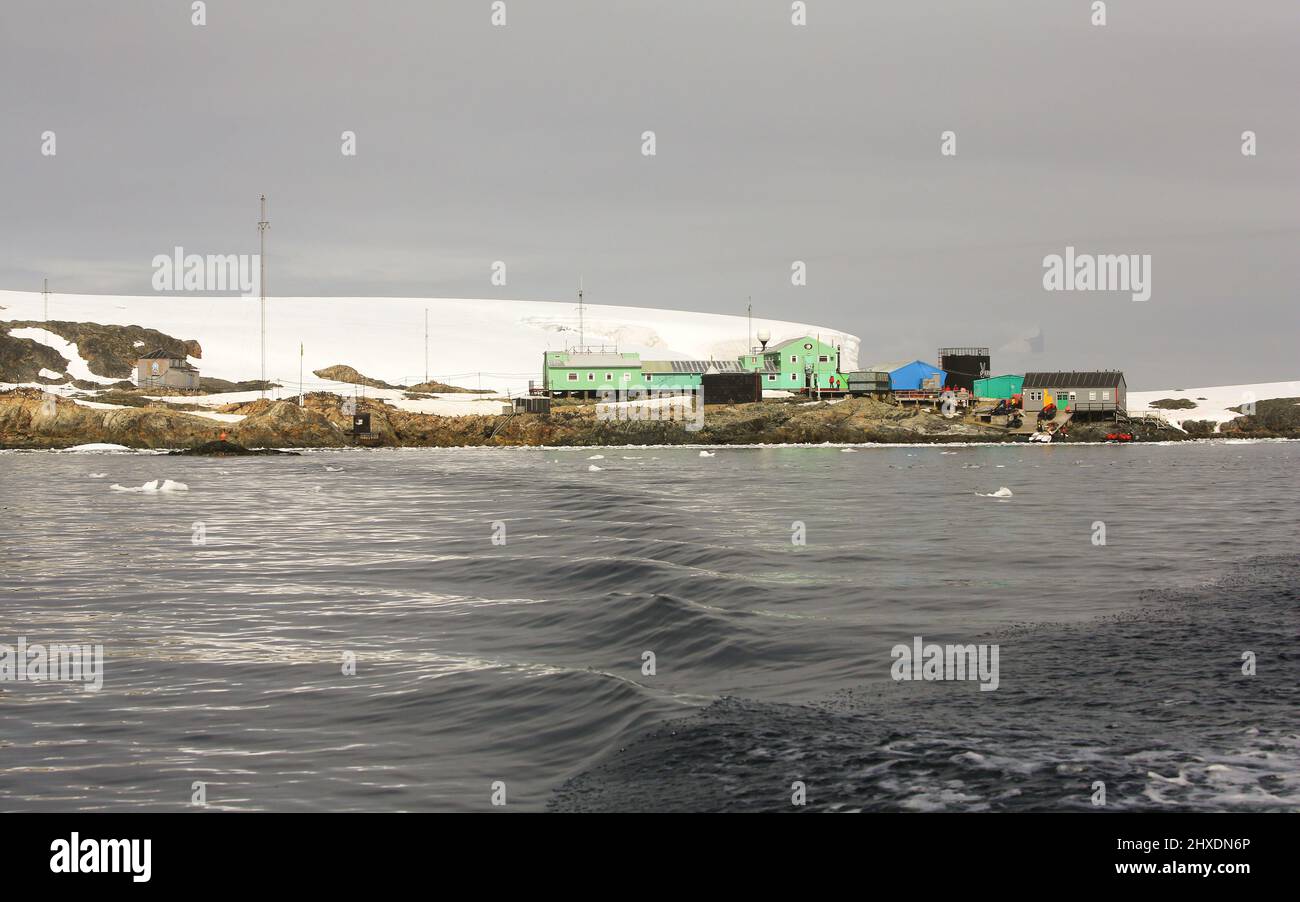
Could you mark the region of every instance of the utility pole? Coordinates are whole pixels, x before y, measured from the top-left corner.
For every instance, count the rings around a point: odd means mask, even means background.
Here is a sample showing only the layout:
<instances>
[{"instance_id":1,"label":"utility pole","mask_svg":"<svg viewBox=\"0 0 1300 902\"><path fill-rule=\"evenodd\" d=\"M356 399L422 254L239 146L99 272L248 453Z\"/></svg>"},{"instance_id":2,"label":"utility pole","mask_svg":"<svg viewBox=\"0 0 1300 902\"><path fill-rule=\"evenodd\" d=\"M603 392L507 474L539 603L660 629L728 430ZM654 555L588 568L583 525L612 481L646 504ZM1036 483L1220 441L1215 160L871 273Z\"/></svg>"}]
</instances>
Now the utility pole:
<instances>
[{"instance_id":1,"label":"utility pole","mask_svg":"<svg viewBox=\"0 0 1300 902\"><path fill-rule=\"evenodd\" d=\"M300 340L300 387L299 404L300 408L304 406L303 381L303 365L304 347L302 342Z\"/></svg>"},{"instance_id":2,"label":"utility pole","mask_svg":"<svg viewBox=\"0 0 1300 902\"><path fill-rule=\"evenodd\" d=\"M426 306L425 313L425 349L424 382L428 383L429 379L428 366L429 355L428 350L429 331L428 330L428 309Z\"/></svg>"},{"instance_id":3,"label":"utility pole","mask_svg":"<svg viewBox=\"0 0 1300 902\"><path fill-rule=\"evenodd\" d=\"M266 288L265 233L270 224L266 217L266 198L263 194L259 196L261 216L258 224L260 248L259 253L260 277L259 276L260 296L261 345L261 385L260 397L265 400L267 379L266 366Z\"/></svg>"},{"instance_id":4,"label":"utility pole","mask_svg":"<svg viewBox=\"0 0 1300 902\"><path fill-rule=\"evenodd\" d=\"M579 324L580 338L578 352L583 353L585 346L585 334L584 321L583 298L584 294L582 277L580 274L578 294L578 302Z\"/></svg>"}]
</instances>

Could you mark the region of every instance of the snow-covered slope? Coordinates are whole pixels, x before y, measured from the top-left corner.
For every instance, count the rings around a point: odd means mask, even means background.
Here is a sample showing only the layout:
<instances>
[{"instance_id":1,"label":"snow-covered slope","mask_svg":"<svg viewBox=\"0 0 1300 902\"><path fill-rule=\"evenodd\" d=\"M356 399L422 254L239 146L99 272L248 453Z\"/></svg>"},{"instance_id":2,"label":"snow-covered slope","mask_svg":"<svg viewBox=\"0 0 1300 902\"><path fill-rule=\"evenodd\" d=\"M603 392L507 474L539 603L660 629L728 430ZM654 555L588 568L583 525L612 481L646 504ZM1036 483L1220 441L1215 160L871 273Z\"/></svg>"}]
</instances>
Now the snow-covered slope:
<instances>
[{"instance_id":1,"label":"snow-covered slope","mask_svg":"<svg viewBox=\"0 0 1300 902\"><path fill-rule=\"evenodd\" d=\"M543 352L578 344L577 303L483 299L355 298L270 298L267 303L267 364L269 377L297 387L300 342L304 348L304 372L308 389L327 385L311 375L313 370L344 363L371 377L402 385L422 382L425 376L424 325L427 308L429 327L428 377L453 385L519 391L539 377ZM235 381L259 378L259 301L234 297L186 296L50 295L49 319L151 327L179 339L197 339L203 350L202 360L192 360L204 375ZM639 351L644 359L731 359L745 352L749 327L744 316L591 304L585 305L585 344L618 346L619 351ZM753 330L769 329L773 343L809 334L840 345L845 368L857 367L859 338L827 326L754 318ZM42 320L42 299L40 293L0 291L0 320Z\"/></svg>"},{"instance_id":2,"label":"snow-covered slope","mask_svg":"<svg viewBox=\"0 0 1300 902\"><path fill-rule=\"evenodd\" d=\"M1129 414L1153 413L1180 427L1184 421L1210 421L1219 426L1238 417L1240 413L1229 409L1249 403L1280 398L1300 397L1300 381L1281 382L1152 391L1129 392L1127 398ZM1164 399L1187 400L1196 404L1196 408L1174 409L1150 408L1151 403Z\"/></svg>"}]
</instances>

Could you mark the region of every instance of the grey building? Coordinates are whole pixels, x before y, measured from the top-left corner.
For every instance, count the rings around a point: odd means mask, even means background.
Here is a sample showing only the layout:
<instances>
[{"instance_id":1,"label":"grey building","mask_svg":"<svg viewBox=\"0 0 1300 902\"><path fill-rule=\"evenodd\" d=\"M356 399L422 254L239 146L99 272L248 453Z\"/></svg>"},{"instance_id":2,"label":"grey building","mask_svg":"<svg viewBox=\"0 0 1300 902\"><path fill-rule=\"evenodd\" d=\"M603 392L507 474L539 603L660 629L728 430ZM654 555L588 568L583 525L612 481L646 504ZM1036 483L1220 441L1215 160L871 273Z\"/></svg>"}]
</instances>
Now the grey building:
<instances>
[{"instance_id":1,"label":"grey building","mask_svg":"<svg viewBox=\"0 0 1300 902\"><path fill-rule=\"evenodd\" d=\"M1126 413L1126 384L1122 371L1085 371L1081 372L1030 372L1025 375L1022 389L1024 414L1035 414L1043 408L1049 396L1059 409L1077 414L1112 414L1117 411Z\"/></svg>"},{"instance_id":2,"label":"grey building","mask_svg":"<svg viewBox=\"0 0 1300 902\"><path fill-rule=\"evenodd\" d=\"M200 375L198 370L183 357L178 358L161 349L158 349L137 359L137 386L141 388L158 388L163 387L187 390L197 390L200 386Z\"/></svg>"}]
</instances>

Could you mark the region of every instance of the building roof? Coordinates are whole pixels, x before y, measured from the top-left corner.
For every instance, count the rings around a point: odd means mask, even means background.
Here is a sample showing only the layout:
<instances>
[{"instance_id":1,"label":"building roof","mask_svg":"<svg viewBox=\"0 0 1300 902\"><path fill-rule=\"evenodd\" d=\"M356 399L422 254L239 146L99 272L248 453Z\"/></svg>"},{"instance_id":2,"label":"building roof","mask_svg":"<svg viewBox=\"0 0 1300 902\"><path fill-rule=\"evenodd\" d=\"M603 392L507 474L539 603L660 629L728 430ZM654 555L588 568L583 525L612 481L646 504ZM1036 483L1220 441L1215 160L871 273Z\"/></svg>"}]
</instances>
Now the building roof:
<instances>
[{"instance_id":1,"label":"building roof","mask_svg":"<svg viewBox=\"0 0 1300 902\"><path fill-rule=\"evenodd\" d=\"M138 358L141 360L161 359L174 360L185 360L184 355L173 355L160 348Z\"/></svg>"},{"instance_id":2,"label":"building roof","mask_svg":"<svg viewBox=\"0 0 1300 902\"><path fill-rule=\"evenodd\" d=\"M1023 385L1024 388L1103 388L1116 386L1124 378L1122 371L1060 371L1056 372L1026 372Z\"/></svg>"},{"instance_id":3,"label":"building roof","mask_svg":"<svg viewBox=\"0 0 1300 902\"><path fill-rule=\"evenodd\" d=\"M739 361L721 360L666 360L664 361L642 361L641 366L643 372L655 373L703 374L708 373L779 372L779 370L766 365L760 368L748 368L741 365Z\"/></svg>"},{"instance_id":4,"label":"building roof","mask_svg":"<svg viewBox=\"0 0 1300 902\"><path fill-rule=\"evenodd\" d=\"M549 361L549 365L556 367L623 367L634 368L639 366L639 362L635 357L629 358L617 353L573 353L566 355L562 362L558 361Z\"/></svg>"},{"instance_id":5,"label":"building roof","mask_svg":"<svg viewBox=\"0 0 1300 902\"><path fill-rule=\"evenodd\" d=\"M940 368L921 359L907 361L878 363L866 368L867 370L893 373L898 371L918 364L936 373L940 373L945 372Z\"/></svg>"},{"instance_id":6,"label":"building roof","mask_svg":"<svg viewBox=\"0 0 1300 902\"><path fill-rule=\"evenodd\" d=\"M813 342L815 347L817 342L828 348L834 349L835 345L829 342L821 341L814 336L809 335L806 335L786 340L778 344L767 347L764 353L768 353L781 352L786 348L797 343Z\"/></svg>"}]
</instances>

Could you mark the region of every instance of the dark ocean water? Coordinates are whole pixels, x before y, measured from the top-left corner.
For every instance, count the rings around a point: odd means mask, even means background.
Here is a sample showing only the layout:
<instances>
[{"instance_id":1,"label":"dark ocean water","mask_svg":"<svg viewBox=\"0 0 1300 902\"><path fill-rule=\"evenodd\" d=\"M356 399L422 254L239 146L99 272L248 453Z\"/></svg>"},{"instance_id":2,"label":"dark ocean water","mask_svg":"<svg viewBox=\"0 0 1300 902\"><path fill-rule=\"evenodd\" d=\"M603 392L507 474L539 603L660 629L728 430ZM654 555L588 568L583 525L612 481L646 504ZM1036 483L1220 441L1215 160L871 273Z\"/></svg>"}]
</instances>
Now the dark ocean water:
<instances>
[{"instance_id":1,"label":"dark ocean water","mask_svg":"<svg viewBox=\"0 0 1300 902\"><path fill-rule=\"evenodd\" d=\"M0 641L103 643L106 674L97 694L63 683L0 682L0 810L185 809L199 780L212 808L288 810L491 810L492 783L505 783L508 809L789 810L792 781L806 782L809 809L1091 809L1092 783L1105 781L1109 808L1300 809L1300 565L1296 443L1223 443L1162 446L1027 446L721 449L710 459L691 449L358 451L222 460L131 454L0 453ZM981 693L973 682L893 682L890 649L919 635L934 641L1000 645L1000 688ZM110 491L164 477L189 484L183 494L145 495ZM791 543L793 522L804 523L806 546ZM1240 672L1245 651L1257 658L1254 677ZM643 652L655 653L656 674L642 674ZM1105 522L1107 544L1094 545L1095 522ZM341 673L345 654L355 655L356 675ZM505 544L493 544L494 522L504 523ZM1005 485L1011 499L984 497Z\"/></svg>"}]
</instances>

